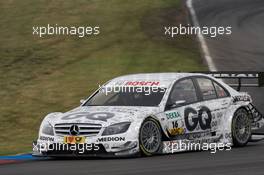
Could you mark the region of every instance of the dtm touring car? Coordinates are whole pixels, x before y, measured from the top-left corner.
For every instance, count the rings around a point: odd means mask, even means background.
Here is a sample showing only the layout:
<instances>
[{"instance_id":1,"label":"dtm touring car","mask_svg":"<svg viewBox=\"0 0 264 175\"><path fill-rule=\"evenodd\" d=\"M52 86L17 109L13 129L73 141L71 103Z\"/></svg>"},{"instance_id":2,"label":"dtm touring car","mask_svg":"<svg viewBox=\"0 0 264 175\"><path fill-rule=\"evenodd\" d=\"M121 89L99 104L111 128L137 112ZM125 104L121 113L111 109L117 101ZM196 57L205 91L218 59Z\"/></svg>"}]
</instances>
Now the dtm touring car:
<instances>
[{"instance_id":1,"label":"dtm touring car","mask_svg":"<svg viewBox=\"0 0 264 175\"><path fill-rule=\"evenodd\" d=\"M264 116L253 106L251 96L244 92L239 92L241 86L263 86L264 82L263 73L252 72L248 73L236 72L212 72L208 73L158 73L136 74L128 75L115 78L106 83L85 100L81 100L81 105L73 110L64 113L56 112L48 114L43 120L39 130L38 140L33 142L33 156L117 156L150 155L170 153L172 143L214 143L241 147L246 145L250 141L257 141L261 140L253 132L264 125ZM176 151L189 151L178 147ZM227 80L229 83L223 81L227 78L234 80ZM242 83L242 80L244 80L251 84ZM79 152L81 148L87 148L83 151ZM232 87L237 86L237 91ZM229 84L231 81L237 84ZM71 149L73 145L75 149Z\"/></svg>"}]
</instances>

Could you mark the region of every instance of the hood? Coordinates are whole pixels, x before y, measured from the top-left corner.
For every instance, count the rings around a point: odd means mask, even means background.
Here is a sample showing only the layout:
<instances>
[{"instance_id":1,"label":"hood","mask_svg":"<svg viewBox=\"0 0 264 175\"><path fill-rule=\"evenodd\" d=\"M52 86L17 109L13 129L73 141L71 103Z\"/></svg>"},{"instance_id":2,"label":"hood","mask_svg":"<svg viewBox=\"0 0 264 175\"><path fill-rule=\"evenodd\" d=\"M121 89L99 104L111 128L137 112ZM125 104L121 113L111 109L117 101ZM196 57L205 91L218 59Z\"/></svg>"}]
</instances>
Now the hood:
<instances>
[{"instance_id":1,"label":"hood","mask_svg":"<svg viewBox=\"0 0 264 175\"><path fill-rule=\"evenodd\" d=\"M52 118L53 119L49 118L50 123L53 125L61 123L89 123L102 124L102 126L107 126L116 123L129 121L132 122L136 120L141 120L145 118L147 116L155 114L159 112L159 108L157 107L116 107L110 106L112 107L102 106L82 106L65 113L56 113L56 115L55 116L51 116Z\"/></svg>"}]
</instances>

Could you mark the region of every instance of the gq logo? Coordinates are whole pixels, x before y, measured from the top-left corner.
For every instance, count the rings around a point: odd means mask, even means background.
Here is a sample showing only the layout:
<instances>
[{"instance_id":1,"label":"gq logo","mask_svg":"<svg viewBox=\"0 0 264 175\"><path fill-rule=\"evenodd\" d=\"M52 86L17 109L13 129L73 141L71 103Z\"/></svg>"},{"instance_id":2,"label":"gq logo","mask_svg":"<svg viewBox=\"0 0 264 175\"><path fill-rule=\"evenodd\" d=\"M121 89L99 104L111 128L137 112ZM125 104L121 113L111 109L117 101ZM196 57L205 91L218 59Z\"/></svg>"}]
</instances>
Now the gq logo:
<instances>
[{"instance_id":1,"label":"gq logo","mask_svg":"<svg viewBox=\"0 0 264 175\"><path fill-rule=\"evenodd\" d=\"M199 122L199 124L202 130L210 129L211 128L211 124L212 118L211 112L208 107L203 106L199 111L194 110L196 109L190 108L190 107L185 109L184 114L184 118L186 127L189 131L193 131L197 126ZM189 117L191 116L192 118Z\"/></svg>"},{"instance_id":2,"label":"gq logo","mask_svg":"<svg viewBox=\"0 0 264 175\"><path fill-rule=\"evenodd\" d=\"M70 114L63 117L62 116L62 120L68 120L75 119L84 118L92 120L98 120L105 121L106 123L107 119L109 119L113 117L114 117L114 113L106 112L98 112L92 113L84 112L80 112L78 113Z\"/></svg>"}]
</instances>

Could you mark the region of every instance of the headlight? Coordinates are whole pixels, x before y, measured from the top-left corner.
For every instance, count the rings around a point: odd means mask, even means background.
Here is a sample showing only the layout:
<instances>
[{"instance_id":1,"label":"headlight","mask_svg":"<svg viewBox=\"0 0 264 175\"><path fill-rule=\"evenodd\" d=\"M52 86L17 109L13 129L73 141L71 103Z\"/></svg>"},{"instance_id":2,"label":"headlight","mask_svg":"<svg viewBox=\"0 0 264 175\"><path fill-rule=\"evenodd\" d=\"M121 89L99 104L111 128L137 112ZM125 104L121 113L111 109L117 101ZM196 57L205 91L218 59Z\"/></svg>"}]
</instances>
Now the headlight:
<instances>
[{"instance_id":1,"label":"headlight","mask_svg":"<svg viewBox=\"0 0 264 175\"><path fill-rule=\"evenodd\" d=\"M123 123L119 123L111 125L106 128L105 129L102 134L102 136L110 135L119 134L123 133L127 131L131 123L129 122L121 122Z\"/></svg>"},{"instance_id":2,"label":"headlight","mask_svg":"<svg viewBox=\"0 0 264 175\"><path fill-rule=\"evenodd\" d=\"M49 135L53 136L54 134L53 128L51 124L48 122L43 121L46 123L43 124L42 131L43 134Z\"/></svg>"}]
</instances>

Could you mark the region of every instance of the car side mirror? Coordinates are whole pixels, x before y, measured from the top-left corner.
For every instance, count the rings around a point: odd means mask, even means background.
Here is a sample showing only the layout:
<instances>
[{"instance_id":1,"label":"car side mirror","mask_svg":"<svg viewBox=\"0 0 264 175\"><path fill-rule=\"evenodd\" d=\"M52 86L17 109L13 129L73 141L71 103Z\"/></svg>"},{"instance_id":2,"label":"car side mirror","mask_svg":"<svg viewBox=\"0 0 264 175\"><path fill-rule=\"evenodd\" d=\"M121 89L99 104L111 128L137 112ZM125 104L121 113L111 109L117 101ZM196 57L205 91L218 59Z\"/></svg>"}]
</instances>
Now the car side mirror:
<instances>
[{"instance_id":1,"label":"car side mirror","mask_svg":"<svg viewBox=\"0 0 264 175\"><path fill-rule=\"evenodd\" d=\"M84 105L85 99L81 99L80 102L81 106L83 103Z\"/></svg>"}]
</instances>

